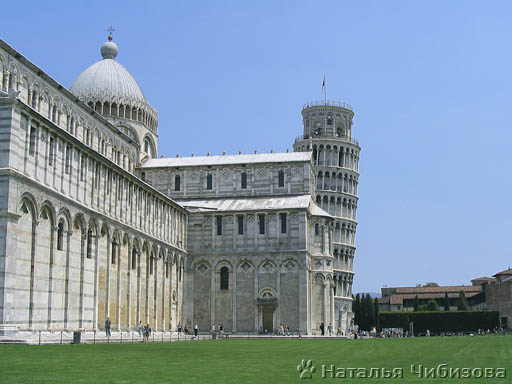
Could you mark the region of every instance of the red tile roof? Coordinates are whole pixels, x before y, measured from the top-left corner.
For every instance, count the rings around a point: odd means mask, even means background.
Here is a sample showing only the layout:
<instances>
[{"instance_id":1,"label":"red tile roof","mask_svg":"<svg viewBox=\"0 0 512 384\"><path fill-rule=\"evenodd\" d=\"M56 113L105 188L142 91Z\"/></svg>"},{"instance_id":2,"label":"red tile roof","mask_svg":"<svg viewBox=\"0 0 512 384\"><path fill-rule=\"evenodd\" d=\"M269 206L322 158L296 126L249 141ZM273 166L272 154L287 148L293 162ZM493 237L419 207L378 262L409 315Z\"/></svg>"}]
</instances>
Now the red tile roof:
<instances>
[{"instance_id":1,"label":"red tile roof","mask_svg":"<svg viewBox=\"0 0 512 384\"><path fill-rule=\"evenodd\" d=\"M498 273L492 276L496 277L502 275L512 275L512 268L510 268L506 270Z\"/></svg>"}]
</instances>

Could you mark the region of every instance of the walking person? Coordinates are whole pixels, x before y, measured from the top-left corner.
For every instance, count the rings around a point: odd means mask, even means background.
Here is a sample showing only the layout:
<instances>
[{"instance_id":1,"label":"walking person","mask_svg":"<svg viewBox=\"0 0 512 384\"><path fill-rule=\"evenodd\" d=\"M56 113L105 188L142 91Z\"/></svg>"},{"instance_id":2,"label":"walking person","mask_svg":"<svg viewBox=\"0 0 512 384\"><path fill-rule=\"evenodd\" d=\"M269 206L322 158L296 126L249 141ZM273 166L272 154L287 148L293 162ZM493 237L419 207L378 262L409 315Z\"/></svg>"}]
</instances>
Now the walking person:
<instances>
[{"instance_id":1,"label":"walking person","mask_svg":"<svg viewBox=\"0 0 512 384\"><path fill-rule=\"evenodd\" d=\"M143 333L143 342L146 342L147 329L146 326L143 326L142 335Z\"/></svg>"},{"instance_id":2,"label":"walking person","mask_svg":"<svg viewBox=\"0 0 512 384\"><path fill-rule=\"evenodd\" d=\"M189 329L188 324L185 324L185 335L188 335L189 331Z\"/></svg>"},{"instance_id":3,"label":"walking person","mask_svg":"<svg viewBox=\"0 0 512 384\"><path fill-rule=\"evenodd\" d=\"M139 337L142 337L143 335L143 325L141 321L139 321L138 331Z\"/></svg>"},{"instance_id":4,"label":"walking person","mask_svg":"<svg viewBox=\"0 0 512 384\"><path fill-rule=\"evenodd\" d=\"M151 334L151 329L148 323L146 326L146 341L149 341L149 338Z\"/></svg>"},{"instance_id":5,"label":"walking person","mask_svg":"<svg viewBox=\"0 0 512 384\"><path fill-rule=\"evenodd\" d=\"M105 322L105 325L106 337L110 337L111 335L111 322L109 317L108 316Z\"/></svg>"},{"instance_id":6,"label":"walking person","mask_svg":"<svg viewBox=\"0 0 512 384\"><path fill-rule=\"evenodd\" d=\"M194 336L197 337L198 335L198 326L197 321L194 326Z\"/></svg>"}]
</instances>

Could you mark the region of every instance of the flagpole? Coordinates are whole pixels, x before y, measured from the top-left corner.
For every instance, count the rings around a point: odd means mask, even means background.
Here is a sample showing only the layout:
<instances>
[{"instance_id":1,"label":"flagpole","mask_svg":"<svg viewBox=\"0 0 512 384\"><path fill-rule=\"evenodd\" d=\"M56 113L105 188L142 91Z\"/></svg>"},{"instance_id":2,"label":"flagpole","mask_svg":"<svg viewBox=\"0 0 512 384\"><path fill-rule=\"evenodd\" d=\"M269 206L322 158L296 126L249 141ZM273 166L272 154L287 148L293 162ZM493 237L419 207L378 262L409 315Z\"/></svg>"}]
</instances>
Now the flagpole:
<instances>
[{"instance_id":1,"label":"flagpole","mask_svg":"<svg viewBox=\"0 0 512 384\"><path fill-rule=\"evenodd\" d=\"M326 92L326 86L325 73L324 75L322 84L322 88L324 95L324 104L327 105Z\"/></svg>"}]
</instances>

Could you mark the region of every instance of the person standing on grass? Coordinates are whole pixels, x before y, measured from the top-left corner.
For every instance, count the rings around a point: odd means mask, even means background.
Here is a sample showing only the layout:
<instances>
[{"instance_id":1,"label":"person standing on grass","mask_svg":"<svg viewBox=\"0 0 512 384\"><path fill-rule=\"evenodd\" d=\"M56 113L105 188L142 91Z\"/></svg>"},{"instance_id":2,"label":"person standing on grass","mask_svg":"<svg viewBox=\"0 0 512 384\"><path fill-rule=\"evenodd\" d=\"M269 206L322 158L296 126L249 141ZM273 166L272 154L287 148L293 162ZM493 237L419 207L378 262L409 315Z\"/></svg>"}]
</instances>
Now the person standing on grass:
<instances>
[{"instance_id":1,"label":"person standing on grass","mask_svg":"<svg viewBox=\"0 0 512 384\"><path fill-rule=\"evenodd\" d=\"M182 331L182 327L181 323L178 323L178 333L181 333Z\"/></svg>"},{"instance_id":2,"label":"person standing on grass","mask_svg":"<svg viewBox=\"0 0 512 384\"><path fill-rule=\"evenodd\" d=\"M108 316L105 322L105 325L106 337L110 337L111 335L111 322L109 317Z\"/></svg>"},{"instance_id":3,"label":"person standing on grass","mask_svg":"<svg viewBox=\"0 0 512 384\"><path fill-rule=\"evenodd\" d=\"M321 335L324 336L325 334L325 329L323 321L320 325L320 327Z\"/></svg>"},{"instance_id":4,"label":"person standing on grass","mask_svg":"<svg viewBox=\"0 0 512 384\"><path fill-rule=\"evenodd\" d=\"M139 323L138 329L139 337L142 337L143 331L143 325L141 321Z\"/></svg>"},{"instance_id":5,"label":"person standing on grass","mask_svg":"<svg viewBox=\"0 0 512 384\"><path fill-rule=\"evenodd\" d=\"M189 324L185 324L185 328L184 326L185 331L185 335L188 335L189 330L188 325Z\"/></svg>"},{"instance_id":6,"label":"person standing on grass","mask_svg":"<svg viewBox=\"0 0 512 384\"><path fill-rule=\"evenodd\" d=\"M332 336L332 327L331 322L330 324L329 322L328 329L329 336Z\"/></svg>"},{"instance_id":7,"label":"person standing on grass","mask_svg":"<svg viewBox=\"0 0 512 384\"><path fill-rule=\"evenodd\" d=\"M194 334L196 338L198 334L198 326L197 321L194 326Z\"/></svg>"},{"instance_id":8,"label":"person standing on grass","mask_svg":"<svg viewBox=\"0 0 512 384\"><path fill-rule=\"evenodd\" d=\"M146 339L146 341L148 341L151 334L151 327L149 326L149 322L146 326L147 330Z\"/></svg>"}]
</instances>

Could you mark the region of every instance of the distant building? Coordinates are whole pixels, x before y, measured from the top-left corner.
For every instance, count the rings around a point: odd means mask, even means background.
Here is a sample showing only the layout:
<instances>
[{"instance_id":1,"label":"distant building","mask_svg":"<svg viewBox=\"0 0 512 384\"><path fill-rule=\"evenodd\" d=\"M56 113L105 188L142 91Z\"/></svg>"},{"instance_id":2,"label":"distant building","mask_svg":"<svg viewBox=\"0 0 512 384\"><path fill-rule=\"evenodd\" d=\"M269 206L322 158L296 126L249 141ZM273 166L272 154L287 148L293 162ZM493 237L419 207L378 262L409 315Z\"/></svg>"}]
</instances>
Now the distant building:
<instances>
[{"instance_id":1,"label":"distant building","mask_svg":"<svg viewBox=\"0 0 512 384\"><path fill-rule=\"evenodd\" d=\"M508 269L494 275L495 281L485 287L486 293L486 299L487 309L494 310L498 310L500 314L500 320L502 328L512 328L512 269Z\"/></svg>"},{"instance_id":2,"label":"distant building","mask_svg":"<svg viewBox=\"0 0 512 384\"><path fill-rule=\"evenodd\" d=\"M416 295L418 298L420 306L428 303L432 298L436 301L441 311L444 309L446 293L448 296L450 310L457 310L458 299L461 291L465 293L468 309L478 310L479 309L485 309L485 293L483 285L476 285L466 286L462 285L460 286L419 287L390 287L381 289L382 297L379 301L379 307L380 311L389 311L393 312L408 311L413 311Z\"/></svg>"},{"instance_id":3,"label":"distant building","mask_svg":"<svg viewBox=\"0 0 512 384\"><path fill-rule=\"evenodd\" d=\"M465 286L413 287L390 287L381 289L382 297L379 301L379 307L380 311L402 312L413 311L416 296L418 297L419 305L425 305L432 299L436 300L440 311L444 310L446 293L448 296L450 310L457 310L458 299L461 291L464 291L469 310L499 310L501 327L511 329L512 327L512 269L510 268L496 274L492 277L481 277L471 280L472 286Z\"/></svg>"}]
</instances>

